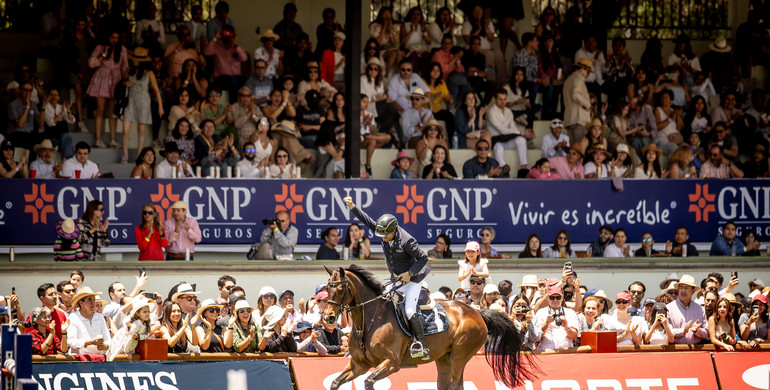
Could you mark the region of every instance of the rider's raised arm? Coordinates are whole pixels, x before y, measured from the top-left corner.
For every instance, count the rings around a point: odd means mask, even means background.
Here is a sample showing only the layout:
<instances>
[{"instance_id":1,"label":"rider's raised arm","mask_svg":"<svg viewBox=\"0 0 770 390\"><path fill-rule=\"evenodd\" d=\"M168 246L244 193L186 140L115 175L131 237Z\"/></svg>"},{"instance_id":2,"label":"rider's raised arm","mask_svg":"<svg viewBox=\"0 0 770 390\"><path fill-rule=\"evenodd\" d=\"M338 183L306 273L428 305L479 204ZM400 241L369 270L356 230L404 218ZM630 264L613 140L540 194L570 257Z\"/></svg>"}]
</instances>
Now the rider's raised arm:
<instances>
[{"instance_id":1,"label":"rider's raised arm","mask_svg":"<svg viewBox=\"0 0 770 390\"><path fill-rule=\"evenodd\" d=\"M354 207L351 211L352 211L353 215L362 222L365 226L374 231L376 227L376 221L372 220L365 212L358 207Z\"/></svg>"}]
</instances>

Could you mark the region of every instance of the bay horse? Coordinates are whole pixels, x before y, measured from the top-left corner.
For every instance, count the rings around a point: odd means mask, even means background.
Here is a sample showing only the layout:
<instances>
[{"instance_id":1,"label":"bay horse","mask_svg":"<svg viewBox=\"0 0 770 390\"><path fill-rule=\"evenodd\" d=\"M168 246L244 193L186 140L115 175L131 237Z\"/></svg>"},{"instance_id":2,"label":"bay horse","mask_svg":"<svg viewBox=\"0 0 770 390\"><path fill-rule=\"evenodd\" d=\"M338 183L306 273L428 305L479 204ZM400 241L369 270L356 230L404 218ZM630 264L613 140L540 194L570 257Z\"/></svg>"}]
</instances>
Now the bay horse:
<instances>
[{"instance_id":1,"label":"bay horse","mask_svg":"<svg viewBox=\"0 0 770 390\"><path fill-rule=\"evenodd\" d=\"M495 377L511 388L521 384L529 375L529 369L521 365L523 356L519 353L524 349L522 337L516 327L504 314L486 309L479 311L459 301L438 301L446 310L449 321L448 329L442 333L426 336L426 346L430 351L431 360L404 358L412 339L399 328L393 302L385 296L383 286L369 270L354 264L345 269L341 267L334 271L325 267L330 276L327 284L328 304L323 314L323 320L330 324L335 323L340 314L348 312L352 315L353 327L349 341L349 351L351 358L344 370L332 383L331 390L339 389L341 385L375 368L365 382L365 389L373 390L375 382L399 370L403 361L416 365L435 361L438 371L437 384L439 390L463 389L463 371L468 361L484 346L487 361L493 369Z\"/></svg>"}]
</instances>

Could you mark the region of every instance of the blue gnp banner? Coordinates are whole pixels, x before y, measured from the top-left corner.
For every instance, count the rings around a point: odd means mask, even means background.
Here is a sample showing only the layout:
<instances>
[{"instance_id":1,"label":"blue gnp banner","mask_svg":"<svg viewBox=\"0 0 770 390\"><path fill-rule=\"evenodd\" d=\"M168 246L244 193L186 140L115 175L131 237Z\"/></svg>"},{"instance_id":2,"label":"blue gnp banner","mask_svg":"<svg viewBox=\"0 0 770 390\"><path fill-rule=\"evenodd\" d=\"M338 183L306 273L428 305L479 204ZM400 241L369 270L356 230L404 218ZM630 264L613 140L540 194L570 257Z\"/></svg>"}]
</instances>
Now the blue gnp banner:
<instances>
[{"instance_id":1,"label":"blue gnp banner","mask_svg":"<svg viewBox=\"0 0 770 390\"><path fill-rule=\"evenodd\" d=\"M503 244L522 243L530 233L536 233L548 244L562 228L569 232L573 242L590 242L596 239L598 227L604 224L626 228L630 242L638 240L644 232L651 231L659 243L673 238L676 226L689 227L691 241L713 241L725 220L734 220L740 229L753 229L761 239L770 236L770 180L624 180L624 191L616 191L609 180L572 181L496 180L294 180L200 179L158 180L66 180L4 179L0 201L0 245L51 245L55 239L54 226L59 219L81 217L89 200L103 200L112 244L134 244L134 227L139 223L142 205L153 204L164 218L171 218L171 205L179 199L188 203L188 214L199 222L203 235L203 244L249 244L259 240L263 219L273 217L276 211L286 210L299 232L299 244L319 244L321 232L328 227L339 227L344 233L354 218L341 199L351 195L355 203L374 217L384 213L394 213L403 227L423 243L433 242L438 234L446 233L457 243L479 238L481 227L491 226L498 232L494 242Z\"/></svg>"},{"instance_id":2,"label":"blue gnp banner","mask_svg":"<svg viewBox=\"0 0 770 390\"><path fill-rule=\"evenodd\" d=\"M185 362L133 362L39 363L33 364L33 377L38 383L41 390L87 389L92 390L185 390L189 389L204 390L220 390L228 388L228 380L236 380L243 384L243 375L248 389L281 390L293 390L288 366L282 361L255 360L255 361Z\"/></svg>"}]
</instances>

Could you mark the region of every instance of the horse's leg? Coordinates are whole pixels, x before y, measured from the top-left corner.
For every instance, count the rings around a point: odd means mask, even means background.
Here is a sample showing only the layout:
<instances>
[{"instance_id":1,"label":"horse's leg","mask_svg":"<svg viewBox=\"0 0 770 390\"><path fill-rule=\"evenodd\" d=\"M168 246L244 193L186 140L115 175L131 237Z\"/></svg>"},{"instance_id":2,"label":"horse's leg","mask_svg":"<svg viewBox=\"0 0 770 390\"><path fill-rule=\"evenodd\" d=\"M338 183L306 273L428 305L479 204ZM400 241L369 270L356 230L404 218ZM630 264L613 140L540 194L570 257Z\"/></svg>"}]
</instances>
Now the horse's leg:
<instances>
[{"instance_id":1,"label":"horse's leg","mask_svg":"<svg viewBox=\"0 0 770 390\"><path fill-rule=\"evenodd\" d=\"M349 382L366 372L368 368L365 364L361 363L358 360L352 359L351 360L343 371L332 383L330 390L336 390L342 385Z\"/></svg>"},{"instance_id":2,"label":"horse's leg","mask_svg":"<svg viewBox=\"0 0 770 390\"><path fill-rule=\"evenodd\" d=\"M455 390L462 390L464 386L463 385L463 375L465 367L470 359L476 354L474 353L469 355L468 353L461 353L458 349L454 349L451 355L451 372L450 376L451 380L451 385L448 389Z\"/></svg>"},{"instance_id":3,"label":"horse's leg","mask_svg":"<svg viewBox=\"0 0 770 390\"><path fill-rule=\"evenodd\" d=\"M386 359L379 364L371 374L365 381L365 390L374 390L374 383L379 380L388 376L393 373L398 371L401 368L392 363L396 360Z\"/></svg>"},{"instance_id":4,"label":"horse's leg","mask_svg":"<svg viewBox=\"0 0 770 390\"><path fill-rule=\"evenodd\" d=\"M437 390L454 390L450 386L451 364L451 354L446 354L435 360L437 369Z\"/></svg>"}]
</instances>

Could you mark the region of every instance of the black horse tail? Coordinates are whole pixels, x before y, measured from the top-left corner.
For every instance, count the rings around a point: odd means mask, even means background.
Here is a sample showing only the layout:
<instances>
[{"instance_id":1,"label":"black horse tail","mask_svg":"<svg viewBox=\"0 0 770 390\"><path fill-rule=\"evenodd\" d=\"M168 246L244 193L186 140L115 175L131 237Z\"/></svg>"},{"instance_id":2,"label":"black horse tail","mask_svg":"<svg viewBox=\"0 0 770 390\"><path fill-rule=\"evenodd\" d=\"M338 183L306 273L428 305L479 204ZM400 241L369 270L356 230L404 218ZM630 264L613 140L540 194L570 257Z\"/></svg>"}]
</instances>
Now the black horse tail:
<instances>
[{"instance_id":1,"label":"black horse tail","mask_svg":"<svg viewBox=\"0 0 770 390\"><path fill-rule=\"evenodd\" d=\"M527 348L524 344L522 335L511 320L502 313L487 309L481 309L480 313L488 329L487 341L485 345L485 356L488 363L492 368L496 379L500 380L511 389L523 385L524 379L530 379L537 369L532 360L532 355L521 355Z\"/></svg>"}]
</instances>

